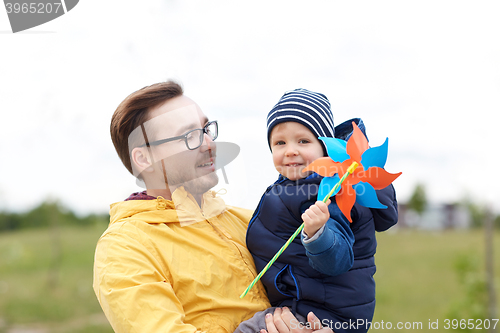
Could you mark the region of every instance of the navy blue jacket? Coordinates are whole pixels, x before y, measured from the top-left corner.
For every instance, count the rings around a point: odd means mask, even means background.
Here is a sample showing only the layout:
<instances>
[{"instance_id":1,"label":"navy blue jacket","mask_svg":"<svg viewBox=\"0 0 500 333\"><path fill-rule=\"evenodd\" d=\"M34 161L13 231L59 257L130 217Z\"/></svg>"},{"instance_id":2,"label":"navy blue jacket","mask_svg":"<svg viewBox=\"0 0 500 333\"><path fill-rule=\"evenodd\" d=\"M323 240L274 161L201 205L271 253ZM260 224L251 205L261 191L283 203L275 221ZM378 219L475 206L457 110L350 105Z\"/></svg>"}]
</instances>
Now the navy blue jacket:
<instances>
[{"instance_id":1,"label":"navy blue jacket","mask_svg":"<svg viewBox=\"0 0 500 333\"><path fill-rule=\"evenodd\" d=\"M375 305L375 283L373 277L376 270L374 259L377 244L374 231L384 231L396 224L398 218L397 203L394 189L392 185L377 191L378 200L389 208L385 209L370 209L355 203L351 212L352 224L350 224L340 211L333 196L329 209L331 218L328 222L320 246L324 251L317 253L316 241L304 245L298 236L262 277L272 306L288 306L304 316L310 311L314 312L322 322L332 328L336 333L349 332L366 332L368 328L365 323L372 321ZM316 177L293 181L280 177L277 182L267 188L249 224L247 232L247 246L253 256L257 270L261 271L274 255L302 223L301 214L317 200L318 187L322 177ZM356 118L345 122L335 128L337 138L347 140L352 132L352 121L354 121L366 136L365 129L362 119ZM331 239L331 248L324 249L324 237ZM365 325L353 325L361 319Z\"/></svg>"},{"instance_id":2,"label":"navy blue jacket","mask_svg":"<svg viewBox=\"0 0 500 333\"><path fill-rule=\"evenodd\" d=\"M373 277L376 270L374 259L376 244L375 231L385 231L397 222L397 204L394 189L392 185L376 192L381 203L387 205L388 209L372 210L356 203L351 212L353 223L349 225L355 240L352 249L354 260L349 270L339 275L324 274L321 267L314 269L313 260L298 236L263 276L262 281L267 291L272 306L288 306L304 316L311 310L324 322L336 332L367 332L366 326L362 325L356 330L339 328L342 323L356 322L361 318L365 323L372 321L375 304L375 283ZM253 256L257 270L261 270L301 224L301 213L316 201L318 188L321 177L293 181L281 178L266 190L249 224L247 232L247 246ZM349 232L344 232L345 221L333 197L329 207L331 218L327 225L330 229L337 228L336 233L341 241L349 238Z\"/></svg>"}]
</instances>

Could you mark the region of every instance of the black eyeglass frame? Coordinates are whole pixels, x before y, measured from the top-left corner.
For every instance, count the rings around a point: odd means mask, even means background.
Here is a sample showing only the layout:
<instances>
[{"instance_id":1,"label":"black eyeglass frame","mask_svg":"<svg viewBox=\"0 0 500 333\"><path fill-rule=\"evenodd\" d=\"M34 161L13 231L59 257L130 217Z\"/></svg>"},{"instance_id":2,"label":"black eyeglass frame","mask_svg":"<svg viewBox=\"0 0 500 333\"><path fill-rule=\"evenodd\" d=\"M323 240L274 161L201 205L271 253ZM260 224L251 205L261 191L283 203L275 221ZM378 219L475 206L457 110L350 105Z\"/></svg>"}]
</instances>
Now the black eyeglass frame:
<instances>
[{"instance_id":1,"label":"black eyeglass frame","mask_svg":"<svg viewBox=\"0 0 500 333\"><path fill-rule=\"evenodd\" d=\"M160 145L161 144L181 139L185 139L184 140L186 147L190 150L194 150L200 147L203 143L203 135L206 134L214 141L218 138L218 123L216 119L207 123L203 128L195 129L191 130L184 134L179 136L168 138L146 143L138 147L142 147L147 146L147 147ZM200 131L201 129L200 136L200 144L194 148L190 148L187 141L187 138L189 134L196 131ZM215 124L215 134L213 138L209 135L207 129L211 124Z\"/></svg>"}]
</instances>

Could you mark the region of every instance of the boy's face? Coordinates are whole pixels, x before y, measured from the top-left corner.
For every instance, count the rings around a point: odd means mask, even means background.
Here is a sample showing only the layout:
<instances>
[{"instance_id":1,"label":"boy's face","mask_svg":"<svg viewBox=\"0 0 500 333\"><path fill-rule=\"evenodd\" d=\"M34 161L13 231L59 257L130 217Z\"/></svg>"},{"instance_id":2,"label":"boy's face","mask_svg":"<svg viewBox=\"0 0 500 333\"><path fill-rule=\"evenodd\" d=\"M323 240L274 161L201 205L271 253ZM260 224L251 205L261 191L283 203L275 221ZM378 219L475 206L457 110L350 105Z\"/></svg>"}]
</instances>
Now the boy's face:
<instances>
[{"instance_id":1,"label":"boy's face","mask_svg":"<svg viewBox=\"0 0 500 333\"><path fill-rule=\"evenodd\" d=\"M271 148L273 156L273 160L276 170L282 175L292 180L297 180L305 177L309 174L303 174L302 171L306 166L318 158L323 157L323 151L321 143L317 138L308 128L301 124L294 122L285 122L277 125L273 128L270 137Z\"/></svg>"}]
</instances>

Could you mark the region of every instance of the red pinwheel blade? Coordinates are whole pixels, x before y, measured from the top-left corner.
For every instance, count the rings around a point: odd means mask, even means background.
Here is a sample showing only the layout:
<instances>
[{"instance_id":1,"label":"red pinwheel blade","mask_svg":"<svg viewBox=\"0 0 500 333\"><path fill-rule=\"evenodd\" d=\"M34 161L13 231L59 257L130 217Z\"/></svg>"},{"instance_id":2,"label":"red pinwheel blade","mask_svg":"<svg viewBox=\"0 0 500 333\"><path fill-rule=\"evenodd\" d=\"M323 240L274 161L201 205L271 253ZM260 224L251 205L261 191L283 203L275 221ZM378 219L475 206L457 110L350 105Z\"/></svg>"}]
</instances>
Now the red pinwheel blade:
<instances>
[{"instance_id":1,"label":"red pinwheel blade","mask_svg":"<svg viewBox=\"0 0 500 333\"><path fill-rule=\"evenodd\" d=\"M315 172L324 177L332 177L334 174L339 172L341 163L335 162L329 157L322 157L317 159L308 165L302 172L311 171Z\"/></svg>"},{"instance_id":2,"label":"red pinwheel blade","mask_svg":"<svg viewBox=\"0 0 500 333\"><path fill-rule=\"evenodd\" d=\"M356 195L355 191L350 184L346 186L342 186L342 188L341 192L336 195L336 202L339 208L347 219L348 219L350 223L352 223L351 214L351 210L354 204L356 199Z\"/></svg>"},{"instance_id":3,"label":"red pinwheel blade","mask_svg":"<svg viewBox=\"0 0 500 333\"><path fill-rule=\"evenodd\" d=\"M353 133L347 142L346 149L348 155L350 156L351 160L361 163L361 157L364 152L369 148L368 141L364 135L354 122L352 122L353 128Z\"/></svg>"},{"instance_id":4,"label":"red pinwheel blade","mask_svg":"<svg viewBox=\"0 0 500 333\"><path fill-rule=\"evenodd\" d=\"M401 172L394 174L388 173L385 169L377 167L372 167L364 172L359 174L359 180L371 184L375 190L379 190L384 188L391 184L391 183L403 173Z\"/></svg>"}]
</instances>

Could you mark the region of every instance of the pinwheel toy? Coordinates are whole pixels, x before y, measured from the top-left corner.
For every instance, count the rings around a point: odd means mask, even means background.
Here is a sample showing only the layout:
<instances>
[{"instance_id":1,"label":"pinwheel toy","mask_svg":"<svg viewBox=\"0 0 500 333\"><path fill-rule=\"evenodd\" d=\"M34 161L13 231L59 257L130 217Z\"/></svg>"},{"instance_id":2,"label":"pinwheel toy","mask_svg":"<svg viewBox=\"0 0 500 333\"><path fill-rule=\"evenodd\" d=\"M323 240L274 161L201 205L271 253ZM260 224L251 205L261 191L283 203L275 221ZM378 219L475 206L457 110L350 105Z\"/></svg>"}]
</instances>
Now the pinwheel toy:
<instances>
[{"instance_id":1,"label":"pinwheel toy","mask_svg":"<svg viewBox=\"0 0 500 333\"><path fill-rule=\"evenodd\" d=\"M379 202L375 190L383 189L392 183L402 173L391 174L383 169L387 158L388 146L388 138L381 146L369 148L367 139L353 121L353 133L347 142L343 140L332 138L319 138L326 143L328 157L319 158L306 167L303 171L313 171L324 177L320 184L318 198L324 197L325 203L328 197L338 194L335 201L342 212L348 220L352 222L350 212L356 200L360 204L366 207L383 209L387 207ZM339 182L342 186L336 186Z\"/></svg>"},{"instance_id":2,"label":"pinwheel toy","mask_svg":"<svg viewBox=\"0 0 500 333\"><path fill-rule=\"evenodd\" d=\"M314 161L305 168L302 172L313 171L324 177L319 185L318 196L324 203L332 196L336 195L336 203L343 214L352 223L350 212L355 202L365 207L383 209L388 207L379 202L375 190L383 189L392 183L402 173L391 174L383 169L386 162L388 150L388 138L381 146L369 148L368 140L353 121L353 133L347 142L341 139L320 137L327 147L328 157L323 157ZM298 228L241 295L239 298L243 298L304 228L304 223Z\"/></svg>"}]
</instances>

